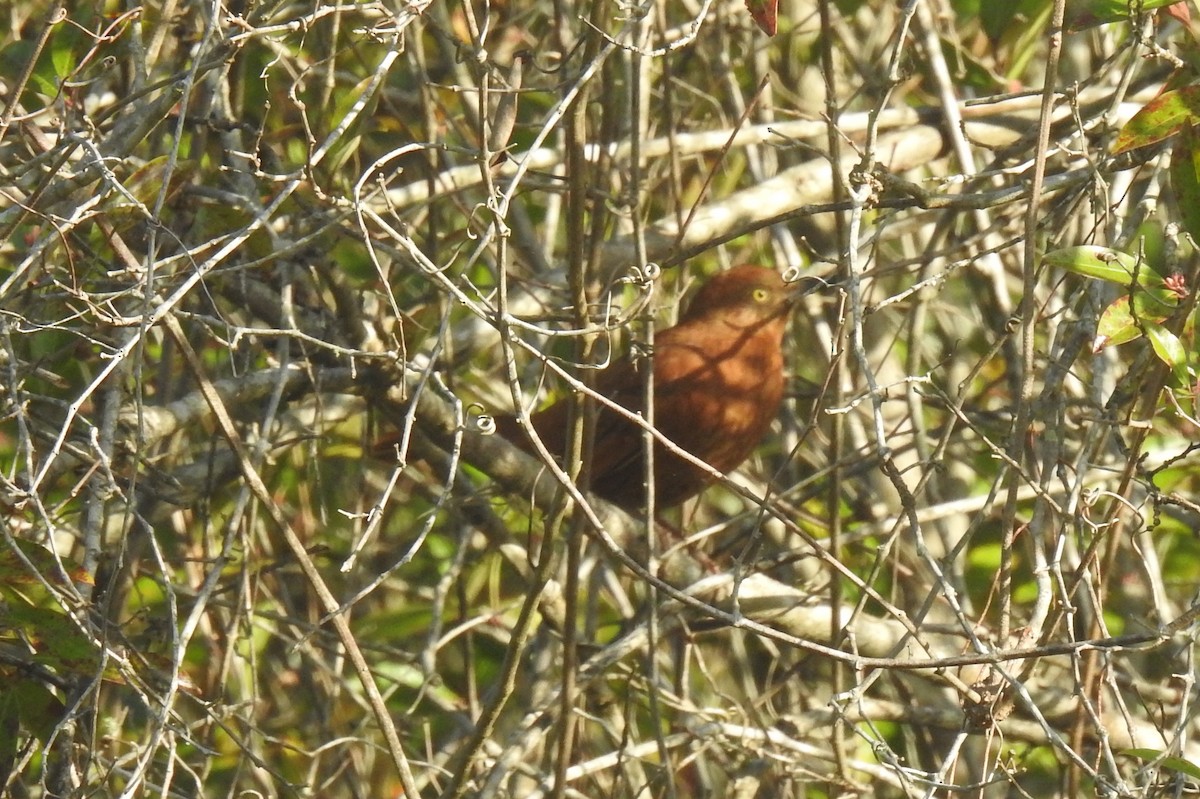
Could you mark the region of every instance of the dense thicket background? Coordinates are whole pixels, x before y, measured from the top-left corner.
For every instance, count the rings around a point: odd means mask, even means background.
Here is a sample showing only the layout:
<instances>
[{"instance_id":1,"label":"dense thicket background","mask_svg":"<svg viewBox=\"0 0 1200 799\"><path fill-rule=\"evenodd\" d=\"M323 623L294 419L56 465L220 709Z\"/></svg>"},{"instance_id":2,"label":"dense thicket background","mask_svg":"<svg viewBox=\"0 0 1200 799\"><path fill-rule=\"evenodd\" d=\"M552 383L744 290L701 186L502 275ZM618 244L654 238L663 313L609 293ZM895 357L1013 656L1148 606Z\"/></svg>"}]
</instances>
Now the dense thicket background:
<instances>
[{"instance_id":1,"label":"dense thicket background","mask_svg":"<svg viewBox=\"0 0 1200 799\"><path fill-rule=\"evenodd\" d=\"M476 796L697 797L1177 795L1198 762L1191 604L1198 585L1194 374L1164 367L1144 338L1094 352L1097 316L1123 289L1052 268L1041 254L1074 244L1115 246L1192 286L1193 243L1168 178L1168 144L1112 157L1114 136L1169 80L1189 84L1192 36L1178 8L1057 33L1054 2L783 0L777 36L761 32L740 2L287 2L17 2L4 4L0 78L0 503L0 773L11 796ZM786 341L790 390L777 426L751 462L653 529L596 501L572 510L549 471L488 432L491 415L571 395L570 381L671 321L692 285L745 260L830 281L797 311Z\"/></svg>"}]
</instances>

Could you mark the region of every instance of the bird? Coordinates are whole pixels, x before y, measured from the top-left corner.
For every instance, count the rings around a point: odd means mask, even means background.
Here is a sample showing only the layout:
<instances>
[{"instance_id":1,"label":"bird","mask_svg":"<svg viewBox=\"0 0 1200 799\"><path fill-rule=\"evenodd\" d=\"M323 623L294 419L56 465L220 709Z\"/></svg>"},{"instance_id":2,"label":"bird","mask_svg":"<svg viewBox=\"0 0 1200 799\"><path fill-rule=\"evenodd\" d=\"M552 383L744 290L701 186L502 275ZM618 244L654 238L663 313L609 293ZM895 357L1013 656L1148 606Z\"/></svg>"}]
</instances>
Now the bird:
<instances>
[{"instance_id":1,"label":"bird","mask_svg":"<svg viewBox=\"0 0 1200 799\"><path fill-rule=\"evenodd\" d=\"M743 463L760 443L777 417L784 393L783 342L790 311L801 292L786 283L774 268L745 264L715 275L700 288L675 326L657 332L648 358L620 360L598 374L594 391L635 414L645 416L644 363L653 363L653 426L668 440L721 473L728 473ZM595 423L590 492L632 513L646 509L644 428L601 403ZM654 504L657 509L671 508L697 495L717 479L711 472L672 452L656 439L654 446ZM565 398L529 416L533 429L551 453L563 453L568 429L569 403ZM496 416L497 432L532 454L532 441L513 415Z\"/></svg>"}]
</instances>

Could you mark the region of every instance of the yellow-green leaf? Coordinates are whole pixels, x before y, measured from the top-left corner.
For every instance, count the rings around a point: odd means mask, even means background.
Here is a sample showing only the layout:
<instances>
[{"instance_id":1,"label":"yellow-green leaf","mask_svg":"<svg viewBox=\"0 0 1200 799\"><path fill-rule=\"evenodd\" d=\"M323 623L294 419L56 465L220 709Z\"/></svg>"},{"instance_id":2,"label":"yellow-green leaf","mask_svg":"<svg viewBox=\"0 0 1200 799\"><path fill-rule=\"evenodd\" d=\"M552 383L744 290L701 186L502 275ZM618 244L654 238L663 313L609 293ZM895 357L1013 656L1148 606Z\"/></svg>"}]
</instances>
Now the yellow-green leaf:
<instances>
[{"instance_id":1,"label":"yellow-green leaf","mask_svg":"<svg viewBox=\"0 0 1200 799\"><path fill-rule=\"evenodd\" d=\"M1171 756L1163 758L1161 751L1147 748L1127 749L1121 753L1143 760L1152 761L1157 760L1162 767L1173 770L1196 779L1200 781L1200 767L1188 760L1178 757Z\"/></svg>"},{"instance_id":2,"label":"yellow-green leaf","mask_svg":"<svg viewBox=\"0 0 1200 799\"><path fill-rule=\"evenodd\" d=\"M1186 348L1178 337L1162 326L1155 324L1145 324L1146 334L1157 356L1172 369L1173 375L1183 384L1188 384L1188 358Z\"/></svg>"},{"instance_id":3,"label":"yellow-green leaf","mask_svg":"<svg viewBox=\"0 0 1200 799\"><path fill-rule=\"evenodd\" d=\"M1164 279L1145 263L1130 255L1108 248L1092 245L1080 245L1046 253L1044 259L1048 263L1068 271L1088 277L1109 281L1125 286L1134 285L1135 280L1141 286L1161 285Z\"/></svg>"}]
</instances>

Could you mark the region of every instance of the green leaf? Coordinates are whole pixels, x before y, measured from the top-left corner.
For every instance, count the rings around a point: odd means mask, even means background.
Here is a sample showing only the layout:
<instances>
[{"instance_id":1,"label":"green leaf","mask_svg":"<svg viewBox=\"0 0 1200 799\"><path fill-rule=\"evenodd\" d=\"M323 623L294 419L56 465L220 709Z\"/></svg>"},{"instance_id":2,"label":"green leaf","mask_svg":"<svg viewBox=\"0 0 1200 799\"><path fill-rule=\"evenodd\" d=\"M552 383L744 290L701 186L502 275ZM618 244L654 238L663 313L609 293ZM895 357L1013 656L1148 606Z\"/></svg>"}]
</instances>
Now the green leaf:
<instances>
[{"instance_id":1,"label":"green leaf","mask_svg":"<svg viewBox=\"0 0 1200 799\"><path fill-rule=\"evenodd\" d=\"M1157 356L1171 368L1173 375L1185 386L1189 382L1187 349L1179 338L1169 330L1157 324L1145 324L1145 332Z\"/></svg>"},{"instance_id":2,"label":"green leaf","mask_svg":"<svg viewBox=\"0 0 1200 799\"><path fill-rule=\"evenodd\" d=\"M8 692L1 692L0 697L0 771L6 774L10 772L18 750L20 726L20 710L16 697Z\"/></svg>"},{"instance_id":3,"label":"green leaf","mask_svg":"<svg viewBox=\"0 0 1200 799\"><path fill-rule=\"evenodd\" d=\"M1107 307L1098 321L1097 336L1093 351L1098 352L1107 346L1116 346L1138 338L1147 329L1158 327L1171 316L1177 306L1178 298L1164 289L1135 292L1132 296L1128 294L1121 296Z\"/></svg>"},{"instance_id":4,"label":"green leaf","mask_svg":"<svg viewBox=\"0 0 1200 799\"><path fill-rule=\"evenodd\" d=\"M1200 122L1200 85L1190 85L1177 90L1163 92L1140 109L1121 130L1113 147L1114 154L1157 143L1179 132L1185 124Z\"/></svg>"},{"instance_id":5,"label":"green leaf","mask_svg":"<svg viewBox=\"0 0 1200 799\"><path fill-rule=\"evenodd\" d=\"M1138 285L1145 287L1162 285L1164 281L1162 277L1150 267L1133 256L1112 249L1091 245L1080 245L1046 253L1044 259L1047 263L1065 270L1088 277L1110 281L1127 287L1133 285L1136 278Z\"/></svg>"},{"instance_id":6,"label":"green leaf","mask_svg":"<svg viewBox=\"0 0 1200 799\"><path fill-rule=\"evenodd\" d=\"M92 643L64 613L57 609L37 607L14 601L8 603L0 618L0 625L6 632L10 630L20 631L22 640L35 651L33 659L57 671L78 674L90 674L99 658L99 654Z\"/></svg>"},{"instance_id":7,"label":"green leaf","mask_svg":"<svg viewBox=\"0 0 1200 799\"><path fill-rule=\"evenodd\" d=\"M52 585L63 585L72 582L92 585L92 578L78 566L67 559L59 559L50 551L36 544L15 538L12 543L19 549L20 554L8 546L0 547L0 590L22 586L40 585L38 575ZM32 574L26 566L27 561L38 573Z\"/></svg>"},{"instance_id":8,"label":"green leaf","mask_svg":"<svg viewBox=\"0 0 1200 799\"><path fill-rule=\"evenodd\" d=\"M957 80L964 86L968 86L985 93L994 93L1006 91L1009 87L1002 75L995 71L991 62L978 57L956 39L943 36L941 40L944 57L948 64L952 65Z\"/></svg>"},{"instance_id":9,"label":"green leaf","mask_svg":"<svg viewBox=\"0 0 1200 799\"><path fill-rule=\"evenodd\" d=\"M1167 6L1179 1L1177 0L1069 0L1065 19L1068 29L1075 30L1099 24L1130 19L1134 14Z\"/></svg>"},{"instance_id":10,"label":"green leaf","mask_svg":"<svg viewBox=\"0 0 1200 799\"><path fill-rule=\"evenodd\" d=\"M132 195L144 205L149 207L155 204L161 191L164 180L169 180L168 194L173 195L185 184L191 181L198 171L195 163L187 160L177 160L172 162L166 154L152 159L137 167L123 183ZM173 166L173 171L167 170Z\"/></svg>"},{"instance_id":11,"label":"green leaf","mask_svg":"<svg viewBox=\"0 0 1200 799\"><path fill-rule=\"evenodd\" d=\"M994 41L999 40L1010 27L1018 17L1019 8L1016 3L1004 3L988 2L979 4L978 12L979 22L986 34Z\"/></svg>"},{"instance_id":12,"label":"green leaf","mask_svg":"<svg viewBox=\"0 0 1200 799\"><path fill-rule=\"evenodd\" d=\"M79 34L77 28L69 25L59 29L51 40L50 49L51 62L57 77L61 79L68 79L77 67L78 61L76 49L79 45Z\"/></svg>"},{"instance_id":13,"label":"green leaf","mask_svg":"<svg viewBox=\"0 0 1200 799\"><path fill-rule=\"evenodd\" d=\"M1129 295L1124 295L1109 305L1102 313L1097 326L1097 336L1093 346L1093 352L1099 352L1108 346L1116 346L1134 340L1140 336L1142 332L1129 309Z\"/></svg>"},{"instance_id":14,"label":"green leaf","mask_svg":"<svg viewBox=\"0 0 1200 799\"><path fill-rule=\"evenodd\" d=\"M17 704L21 725L35 737L43 741L49 740L66 710L60 699L44 685L36 680L17 677L6 681L6 691Z\"/></svg>"},{"instance_id":15,"label":"green leaf","mask_svg":"<svg viewBox=\"0 0 1200 799\"><path fill-rule=\"evenodd\" d=\"M1123 750L1122 754L1148 761L1159 760L1160 766L1180 773L1200 780L1200 767L1188 760L1175 756L1162 757L1162 751L1146 748Z\"/></svg>"},{"instance_id":16,"label":"green leaf","mask_svg":"<svg viewBox=\"0 0 1200 799\"><path fill-rule=\"evenodd\" d=\"M0 74L7 76L21 75L31 60L38 58L32 71L24 93L20 99L29 108L42 108L43 104L38 94L45 98L56 96L58 89L58 79L53 66L48 59L41 58L36 45L32 40L21 39L9 43L0 48Z\"/></svg>"},{"instance_id":17,"label":"green leaf","mask_svg":"<svg viewBox=\"0 0 1200 799\"><path fill-rule=\"evenodd\" d=\"M342 131L340 137L331 148L323 164L323 169L328 170L330 174L340 174L345 164L359 152L365 123L373 118L381 93L377 90L368 97L365 92L373 85L374 76L367 76L343 94L337 94L334 106L327 118L331 132L356 110L357 104L365 98L364 104L346 130Z\"/></svg>"},{"instance_id":18,"label":"green leaf","mask_svg":"<svg viewBox=\"0 0 1200 799\"><path fill-rule=\"evenodd\" d=\"M1184 231L1200 241L1200 138L1191 122L1186 122L1180 136L1173 149L1170 166L1170 182L1176 201L1176 209L1179 215L1179 222Z\"/></svg>"}]
</instances>

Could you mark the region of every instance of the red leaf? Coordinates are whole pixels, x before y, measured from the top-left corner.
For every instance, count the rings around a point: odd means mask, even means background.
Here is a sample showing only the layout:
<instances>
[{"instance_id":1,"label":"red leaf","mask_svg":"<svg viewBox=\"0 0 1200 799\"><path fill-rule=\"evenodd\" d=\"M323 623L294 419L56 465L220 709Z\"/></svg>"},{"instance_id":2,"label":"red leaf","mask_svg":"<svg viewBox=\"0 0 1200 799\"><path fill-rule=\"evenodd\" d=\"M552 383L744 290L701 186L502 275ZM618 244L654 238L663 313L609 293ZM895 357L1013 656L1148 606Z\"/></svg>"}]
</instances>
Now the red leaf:
<instances>
[{"instance_id":1,"label":"red leaf","mask_svg":"<svg viewBox=\"0 0 1200 799\"><path fill-rule=\"evenodd\" d=\"M778 0L745 0L745 4L752 18L761 30L769 36L775 36L777 29L777 20Z\"/></svg>"},{"instance_id":2,"label":"red leaf","mask_svg":"<svg viewBox=\"0 0 1200 799\"><path fill-rule=\"evenodd\" d=\"M1190 29L1190 23L1191 21L1189 3L1181 1L1164 8L1163 11L1169 16L1177 20L1183 25L1185 29Z\"/></svg>"},{"instance_id":3,"label":"red leaf","mask_svg":"<svg viewBox=\"0 0 1200 799\"><path fill-rule=\"evenodd\" d=\"M1176 133L1188 122L1195 124L1200 121L1200 85L1192 85L1161 94L1139 110L1120 132L1113 147L1114 154L1156 143Z\"/></svg>"}]
</instances>

